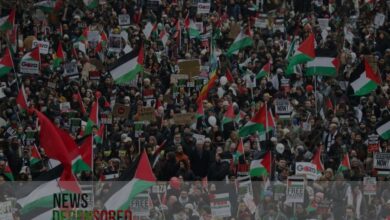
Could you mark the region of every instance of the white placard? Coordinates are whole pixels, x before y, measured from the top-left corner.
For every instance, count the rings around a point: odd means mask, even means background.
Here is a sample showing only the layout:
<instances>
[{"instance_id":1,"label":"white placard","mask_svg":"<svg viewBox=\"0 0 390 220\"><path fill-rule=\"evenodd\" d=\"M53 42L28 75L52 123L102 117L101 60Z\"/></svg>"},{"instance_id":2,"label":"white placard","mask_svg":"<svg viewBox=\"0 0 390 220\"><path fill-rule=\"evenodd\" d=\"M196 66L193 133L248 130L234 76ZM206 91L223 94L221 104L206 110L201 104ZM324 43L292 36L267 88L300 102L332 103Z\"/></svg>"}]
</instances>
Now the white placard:
<instances>
[{"instance_id":1,"label":"white placard","mask_svg":"<svg viewBox=\"0 0 390 220\"><path fill-rule=\"evenodd\" d=\"M321 173L317 171L317 167L315 164L308 162L298 162L297 161L295 170L297 175L304 175L309 179L313 180L317 180L320 176L321 178Z\"/></svg>"},{"instance_id":2,"label":"white placard","mask_svg":"<svg viewBox=\"0 0 390 220\"><path fill-rule=\"evenodd\" d=\"M327 18L318 18L318 22L321 29L322 30L326 30L327 27L329 27L329 19Z\"/></svg>"},{"instance_id":3,"label":"white placard","mask_svg":"<svg viewBox=\"0 0 390 220\"><path fill-rule=\"evenodd\" d=\"M19 66L20 64L20 72L25 73L35 74L39 74L39 62L34 60L21 60Z\"/></svg>"},{"instance_id":4,"label":"white placard","mask_svg":"<svg viewBox=\"0 0 390 220\"><path fill-rule=\"evenodd\" d=\"M374 19L374 23L376 28L380 27L384 24L386 16L385 15L381 13L377 13Z\"/></svg>"},{"instance_id":5,"label":"white placard","mask_svg":"<svg viewBox=\"0 0 390 220\"><path fill-rule=\"evenodd\" d=\"M229 193L223 193L219 194L215 194L213 199L210 199L210 201L211 213L213 217L230 217L231 215L231 206L229 198Z\"/></svg>"},{"instance_id":6,"label":"white placard","mask_svg":"<svg viewBox=\"0 0 390 220\"><path fill-rule=\"evenodd\" d=\"M288 177L287 183L286 196L286 203L303 203L304 201L304 193L305 189L304 184L304 178L302 177L298 177L290 176L292 177Z\"/></svg>"},{"instance_id":7,"label":"white placard","mask_svg":"<svg viewBox=\"0 0 390 220\"><path fill-rule=\"evenodd\" d=\"M32 43L32 48L36 48L39 44L40 48L38 49L40 50L40 54L48 54L49 50L50 44L49 42L41 41L34 40Z\"/></svg>"},{"instance_id":8,"label":"white placard","mask_svg":"<svg viewBox=\"0 0 390 220\"><path fill-rule=\"evenodd\" d=\"M374 168L379 169L381 169L390 170L390 153L374 153Z\"/></svg>"},{"instance_id":9,"label":"white placard","mask_svg":"<svg viewBox=\"0 0 390 220\"><path fill-rule=\"evenodd\" d=\"M197 14L208 14L210 11L211 6L210 3L198 3L197 6Z\"/></svg>"},{"instance_id":10,"label":"white placard","mask_svg":"<svg viewBox=\"0 0 390 220\"><path fill-rule=\"evenodd\" d=\"M126 26L130 25L130 16L127 14L122 14L118 15L118 22L120 26Z\"/></svg>"},{"instance_id":11,"label":"white placard","mask_svg":"<svg viewBox=\"0 0 390 220\"><path fill-rule=\"evenodd\" d=\"M98 42L100 39L100 33L97 31L90 31L89 30L88 35L87 37L89 42Z\"/></svg>"}]
</instances>

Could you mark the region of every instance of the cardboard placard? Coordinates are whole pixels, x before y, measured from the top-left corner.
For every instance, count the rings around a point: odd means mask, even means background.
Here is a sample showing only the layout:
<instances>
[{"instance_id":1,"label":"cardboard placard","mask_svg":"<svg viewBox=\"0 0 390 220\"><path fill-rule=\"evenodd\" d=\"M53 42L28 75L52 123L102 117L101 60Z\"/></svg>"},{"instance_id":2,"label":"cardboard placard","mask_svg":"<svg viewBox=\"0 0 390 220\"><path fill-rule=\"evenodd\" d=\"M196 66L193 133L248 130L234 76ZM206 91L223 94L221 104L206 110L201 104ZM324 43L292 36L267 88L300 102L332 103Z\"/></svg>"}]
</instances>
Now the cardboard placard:
<instances>
[{"instance_id":1,"label":"cardboard placard","mask_svg":"<svg viewBox=\"0 0 390 220\"><path fill-rule=\"evenodd\" d=\"M136 197L132 199L130 205L130 209L132 212L133 216L135 216L139 217L144 216L144 217L149 216L149 211L150 207L149 202L149 194L147 193L141 193L136 196Z\"/></svg>"},{"instance_id":2,"label":"cardboard placard","mask_svg":"<svg viewBox=\"0 0 390 220\"><path fill-rule=\"evenodd\" d=\"M190 124L194 121L195 115L194 113L180 113L182 114L177 114L173 115L173 119L175 123L175 124L180 125L185 125Z\"/></svg>"},{"instance_id":3,"label":"cardboard placard","mask_svg":"<svg viewBox=\"0 0 390 220\"><path fill-rule=\"evenodd\" d=\"M143 107L141 110L139 120L142 121L149 121L153 122L156 121L155 110L153 107Z\"/></svg>"},{"instance_id":4,"label":"cardboard placard","mask_svg":"<svg viewBox=\"0 0 390 220\"><path fill-rule=\"evenodd\" d=\"M50 44L49 42L34 40L32 43L32 48L34 48L38 46L39 45L40 49L39 47L40 54L48 54L49 52Z\"/></svg>"},{"instance_id":5,"label":"cardboard placard","mask_svg":"<svg viewBox=\"0 0 390 220\"><path fill-rule=\"evenodd\" d=\"M120 26L129 26L130 24L130 18L129 14L122 14L118 15L118 22Z\"/></svg>"},{"instance_id":6,"label":"cardboard placard","mask_svg":"<svg viewBox=\"0 0 390 220\"><path fill-rule=\"evenodd\" d=\"M198 75L200 72L200 60L198 59L194 59L190 60L179 60L178 62L179 70L180 74L185 74L189 76L191 78Z\"/></svg>"},{"instance_id":7,"label":"cardboard placard","mask_svg":"<svg viewBox=\"0 0 390 220\"><path fill-rule=\"evenodd\" d=\"M184 74L171 74L170 77L170 83L177 84L179 84L177 83L181 80L188 80L189 78L189 76Z\"/></svg>"},{"instance_id":8,"label":"cardboard placard","mask_svg":"<svg viewBox=\"0 0 390 220\"><path fill-rule=\"evenodd\" d=\"M379 169L390 170L390 153L381 153L377 152L379 153L374 153L374 168Z\"/></svg>"},{"instance_id":9,"label":"cardboard placard","mask_svg":"<svg viewBox=\"0 0 390 220\"><path fill-rule=\"evenodd\" d=\"M303 203L304 201L305 186L303 177L294 176L290 176L287 181L286 198L286 203Z\"/></svg>"},{"instance_id":10,"label":"cardboard placard","mask_svg":"<svg viewBox=\"0 0 390 220\"><path fill-rule=\"evenodd\" d=\"M127 119L129 115L130 111L130 106L127 106L123 104L116 103L114 106L113 115L116 118L125 118Z\"/></svg>"},{"instance_id":11,"label":"cardboard placard","mask_svg":"<svg viewBox=\"0 0 390 220\"><path fill-rule=\"evenodd\" d=\"M211 4L209 3L198 3L197 6L197 14L208 14L210 12Z\"/></svg>"},{"instance_id":12,"label":"cardboard placard","mask_svg":"<svg viewBox=\"0 0 390 220\"><path fill-rule=\"evenodd\" d=\"M241 26L238 24L234 23L230 25L230 30L228 34L228 38L231 39L235 39L240 32L241 30Z\"/></svg>"},{"instance_id":13,"label":"cardboard placard","mask_svg":"<svg viewBox=\"0 0 390 220\"><path fill-rule=\"evenodd\" d=\"M222 193L218 194L215 194L211 196L214 198L210 199L210 201L211 213L213 217L217 217L221 218L226 217L230 217L231 215L231 206L230 202L229 193Z\"/></svg>"}]
</instances>

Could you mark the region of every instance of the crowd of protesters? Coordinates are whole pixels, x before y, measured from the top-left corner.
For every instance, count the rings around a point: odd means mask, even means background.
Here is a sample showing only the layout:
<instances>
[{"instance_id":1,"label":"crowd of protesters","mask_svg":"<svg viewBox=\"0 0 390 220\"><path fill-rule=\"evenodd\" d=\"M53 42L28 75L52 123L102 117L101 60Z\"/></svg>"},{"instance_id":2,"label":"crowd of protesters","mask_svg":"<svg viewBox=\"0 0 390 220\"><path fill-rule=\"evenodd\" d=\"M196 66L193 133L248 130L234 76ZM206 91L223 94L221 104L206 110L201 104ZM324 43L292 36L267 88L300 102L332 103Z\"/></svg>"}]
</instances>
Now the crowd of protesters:
<instances>
[{"instance_id":1,"label":"crowd of protesters","mask_svg":"<svg viewBox=\"0 0 390 220\"><path fill-rule=\"evenodd\" d=\"M99 118L111 117L116 103L131 107L127 118L114 118L105 125L101 143L95 138L93 171L81 173L79 180L127 180L142 150L146 150L156 178L160 181L166 181L169 189L163 198L152 196L154 207L147 219L212 219L209 197L214 192L230 192L231 219L388 219L390 215L390 195L386 185L390 174L374 168L374 152L390 152L390 142L378 136L377 147L369 148L370 135L376 134L377 124L390 121L390 42L389 1L276 1L246 1L240 0L212 1L209 14L197 14L196 3L189 1L160 1L156 6L154 1L132 1L104 0L95 9L87 9L82 1L64 1L60 10L49 13L38 12L32 1L8 1L17 3L0 5L2 16L16 5L16 46L13 54L14 70L0 78L1 83L0 174L0 185L9 180L4 171L8 164L15 181L33 180L53 167L39 144L38 133L31 137L27 134L37 130L36 118L29 111L20 111L15 100L22 84L28 97L29 106L42 112L61 128L69 132L76 142L81 142L84 124L78 129L71 129L70 119L78 118L87 123L93 101L99 102ZM173 95L176 81L171 82L171 75L179 73L178 59L199 59L202 66L209 66L211 38L214 42L218 57L217 81L203 101L204 115L191 124L177 125L171 118L176 114L190 112L195 113L199 107L197 100L200 90L181 88ZM121 43L123 49L127 46L136 51L143 45L144 57L143 70L133 83L117 85L111 76L109 67L127 52L109 52L109 45L99 54L92 45L83 50L72 47L86 27L109 35L127 33ZM340 65L336 77L318 76L306 76L304 68L291 76L285 74L288 63L286 59L290 44L295 36L302 42L310 32L314 33L318 53L339 57ZM322 149L321 159L326 169L316 181L308 180L305 189L305 202L292 205L284 202L285 197L275 198L274 190L265 188L266 181L285 184L288 177L294 175L296 162L310 162L318 149ZM251 162L268 151L272 151L272 172L266 177L252 177L253 193L256 210L252 211L242 199L238 200L235 184L238 177L248 171ZM381 82L375 91L365 96L353 96L348 82L353 75L360 74L358 67L365 58L369 59L375 71L380 74ZM241 139L238 132L264 104L275 116L275 128L265 134L254 133L242 139L245 153L236 158L236 152ZM41 56L40 74L19 73L18 62L28 50L25 39L30 36L50 42L49 54ZM251 28L254 44L230 56L226 56L226 51L235 39L229 35L234 24ZM177 19L182 23L187 16L194 21L203 23L204 33L210 32L209 40L189 37L184 28L175 39ZM284 19L284 30L274 30L272 24L266 28L256 27L255 22L258 14L267 14L271 17ZM141 130L135 129L141 107L148 105L155 108L155 120L144 124ZM278 117L275 108L275 99L287 99L293 111L286 118ZM377 177L376 194L369 197L363 194L363 177ZM53 69L54 57L58 44L62 44L66 56L63 65ZM238 120L223 125L223 117L231 102ZM77 62L78 76L64 76L64 63ZM43 158L41 163L30 165L31 149L35 143ZM12 44L6 32L0 32L1 54ZM346 172L337 172L344 155L348 154L351 166ZM330 18L325 39L316 18ZM118 25L118 17L121 13L130 15L131 23L126 27ZM271 74L254 80L256 75L271 60ZM143 31L148 22L156 25L156 33L147 38ZM318 204L323 200L332 201L329 210L319 214ZM380 26L374 25L377 12L385 15L385 22ZM158 34L165 30L169 35L167 43L162 43ZM347 25L354 38L348 40L344 29ZM70 102L70 110L61 111L63 102ZM100 127L95 126L93 133L98 136ZM251 87L251 81L255 80L256 87ZM91 78L91 71L99 77ZM231 73L232 79L226 80Z\"/></svg>"}]
</instances>

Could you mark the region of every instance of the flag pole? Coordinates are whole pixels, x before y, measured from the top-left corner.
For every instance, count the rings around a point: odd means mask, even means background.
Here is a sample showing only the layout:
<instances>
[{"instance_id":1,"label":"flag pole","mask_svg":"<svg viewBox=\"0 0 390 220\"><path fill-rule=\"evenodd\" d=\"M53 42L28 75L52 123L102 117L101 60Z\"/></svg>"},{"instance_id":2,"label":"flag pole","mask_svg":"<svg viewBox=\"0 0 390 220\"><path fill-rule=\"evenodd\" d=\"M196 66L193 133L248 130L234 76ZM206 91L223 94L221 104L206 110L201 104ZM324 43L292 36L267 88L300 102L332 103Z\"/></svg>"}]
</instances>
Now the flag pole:
<instances>
[{"instance_id":1,"label":"flag pole","mask_svg":"<svg viewBox=\"0 0 390 220\"><path fill-rule=\"evenodd\" d=\"M265 132L266 136L266 140L268 140L268 108L267 101L265 102L266 114L266 122L265 131L266 133Z\"/></svg>"},{"instance_id":2,"label":"flag pole","mask_svg":"<svg viewBox=\"0 0 390 220\"><path fill-rule=\"evenodd\" d=\"M315 108L315 115L316 117L318 112L317 111L317 100L316 96L317 90L317 77L315 74L314 79L314 94Z\"/></svg>"}]
</instances>

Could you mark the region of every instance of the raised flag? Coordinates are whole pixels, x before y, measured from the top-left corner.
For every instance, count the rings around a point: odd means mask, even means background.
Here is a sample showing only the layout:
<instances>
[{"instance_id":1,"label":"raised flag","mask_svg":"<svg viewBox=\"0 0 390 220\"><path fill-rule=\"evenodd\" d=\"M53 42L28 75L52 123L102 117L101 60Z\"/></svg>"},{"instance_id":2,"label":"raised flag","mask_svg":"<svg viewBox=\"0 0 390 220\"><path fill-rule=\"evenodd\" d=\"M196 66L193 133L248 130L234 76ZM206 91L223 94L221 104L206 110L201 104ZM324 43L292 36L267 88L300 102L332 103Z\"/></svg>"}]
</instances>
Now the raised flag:
<instances>
[{"instance_id":1,"label":"raised flag","mask_svg":"<svg viewBox=\"0 0 390 220\"><path fill-rule=\"evenodd\" d=\"M36 46L32 51L25 54L21 59L19 63L20 69L20 71L24 73L39 74L40 58L40 51L39 46Z\"/></svg>"},{"instance_id":2,"label":"raised flag","mask_svg":"<svg viewBox=\"0 0 390 220\"><path fill-rule=\"evenodd\" d=\"M16 102L20 107L20 108L25 110L28 109L28 103L27 98L28 98L24 88L24 85L22 85L19 90L18 94L16 98Z\"/></svg>"},{"instance_id":3,"label":"raised flag","mask_svg":"<svg viewBox=\"0 0 390 220\"><path fill-rule=\"evenodd\" d=\"M40 146L44 149L46 154L49 158L54 159L60 161L64 168L63 172L62 172L59 184L62 188L69 190L73 192L80 193L80 189L77 183L77 179L75 177L72 172L72 163L69 152L68 153L68 148L66 144L62 138L60 133L58 132L59 128L58 128L43 114L35 109L36 116L37 115L40 126L39 138L40 142ZM56 146L55 148L52 146Z\"/></svg>"},{"instance_id":4,"label":"raised flag","mask_svg":"<svg viewBox=\"0 0 390 220\"><path fill-rule=\"evenodd\" d=\"M337 58L331 57L316 57L314 60L310 61L306 64L306 75L310 76L313 75L333 76L336 76L337 73L340 65L339 59L336 57Z\"/></svg>"},{"instance_id":5,"label":"raised flag","mask_svg":"<svg viewBox=\"0 0 390 220\"><path fill-rule=\"evenodd\" d=\"M143 71L144 57L144 53L142 44L140 48L138 51L133 51L125 55L118 60L115 65L111 68L110 72L116 84L124 84L128 83L136 78L139 72Z\"/></svg>"},{"instance_id":6,"label":"raised flag","mask_svg":"<svg viewBox=\"0 0 390 220\"><path fill-rule=\"evenodd\" d=\"M256 79L260 79L261 78L269 75L271 71L271 63L269 60L262 68L256 76Z\"/></svg>"},{"instance_id":7,"label":"raised flag","mask_svg":"<svg viewBox=\"0 0 390 220\"><path fill-rule=\"evenodd\" d=\"M359 78L351 82L351 86L354 92L355 97L356 96L362 96L366 95L370 93L376 89L380 83L380 79L374 72L370 65L366 59L364 59L364 72L360 74Z\"/></svg>"},{"instance_id":8,"label":"raised flag","mask_svg":"<svg viewBox=\"0 0 390 220\"><path fill-rule=\"evenodd\" d=\"M97 8L98 4L99 4L99 0L83 0L83 2L87 9L93 9Z\"/></svg>"},{"instance_id":9,"label":"raised flag","mask_svg":"<svg viewBox=\"0 0 390 220\"><path fill-rule=\"evenodd\" d=\"M155 23L154 25L150 22L148 22L145 26L143 30L144 36L145 34L146 39L149 39L151 34L153 30L154 29L155 29L157 25Z\"/></svg>"},{"instance_id":10,"label":"raised flag","mask_svg":"<svg viewBox=\"0 0 390 220\"><path fill-rule=\"evenodd\" d=\"M253 40L251 34L251 30L250 32L249 27L245 32L241 31L235 39L234 41L227 51L227 54L230 55L242 49L253 45Z\"/></svg>"},{"instance_id":11,"label":"raised flag","mask_svg":"<svg viewBox=\"0 0 390 220\"><path fill-rule=\"evenodd\" d=\"M204 117L204 111L203 104L203 100L202 100L198 102L197 103L198 106L197 111L195 116L197 120L198 119Z\"/></svg>"},{"instance_id":12,"label":"raised flag","mask_svg":"<svg viewBox=\"0 0 390 220\"><path fill-rule=\"evenodd\" d=\"M228 81L228 82L233 83L234 81L234 79L229 68L227 68L226 71L226 77Z\"/></svg>"},{"instance_id":13,"label":"raised flag","mask_svg":"<svg viewBox=\"0 0 390 220\"><path fill-rule=\"evenodd\" d=\"M79 151L82 159L84 163L88 165L90 169L91 170L92 170L93 164L92 154L93 148L93 139L92 135L88 135L80 147Z\"/></svg>"},{"instance_id":14,"label":"raised flag","mask_svg":"<svg viewBox=\"0 0 390 220\"><path fill-rule=\"evenodd\" d=\"M59 11L62 6L63 0L43 0L45 1L41 1L34 4L34 7L37 7L43 11L43 12L50 13L54 11Z\"/></svg>"},{"instance_id":15,"label":"raised flag","mask_svg":"<svg viewBox=\"0 0 390 220\"><path fill-rule=\"evenodd\" d=\"M198 28L195 24L191 19L190 20L188 14L184 22L184 25L189 35L189 38L198 38L199 40L200 36L200 32Z\"/></svg>"},{"instance_id":16,"label":"raised flag","mask_svg":"<svg viewBox=\"0 0 390 220\"><path fill-rule=\"evenodd\" d=\"M271 173L271 166L272 160L271 151L269 151L265 153L265 155L261 158L252 160L250 166L250 170L249 172L250 176L254 177L270 175Z\"/></svg>"},{"instance_id":17,"label":"raised flag","mask_svg":"<svg viewBox=\"0 0 390 220\"><path fill-rule=\"evenodd\" d=\"M324 166L321 159L322 147L321 145L317 150L313 157L313 158L311 162L312 163L316 165L317 169L317 171L322 172L325 170L324 167Z\"/></svg>"},{"instance_id":18,"label":"raised flag","mask_svg":"<svg viewBox=\"0 0 390 220\"><path fill-rule=\"evenodd\" d=\"M86 112L86 108L85 110L84 104L82 100L82 98L79 91L78 91L76 95L77 95L77 99L80 106L81 112L83 114L87 113Z\"/></svg>"},{"instance_id":19,"label":"raised flag","mask_svg":"<svg viewBox=\"0 0 390 220\"><path fill-rule=\"evenodd\" d=\"M104 131L105 127L104 124L102 124L94 137L94 140L96 144L101 144L103 143L103 139Z\"/></svg>"},{"instance_id":20,"label":"raised flag","mask_svg":"<svg viewBox=\"0 0 390 220\"><path fill-rule=\"evenodd\" d=\"M385 140L389 140L390 138L390 121L387 121L386 123L386 119L384 122L379 123L379 125L378 125L376 130L378 134L379 134L381 138Z\"/></svg>"},{"instance_id":21,"label":"raised flag","mask_svg":"<svg viewBox=\"0 0 390 220\"><path fill-rule=\"evenodd\" d=\"M1 169L1 171L6 178L10 181L14 181L14 177L11 169L8 163L9 162L5 162L3 169L2 171Z\"/></svg>"},{"instance_id":22,"label":"raised flag","mask_svg":"<svg viewBox=\"0 0 390 220\"><path fill-rule=\"evenodd\" d=\"M271 112L266 109L266 106L262 106L253 118L242 127L241 127L239 131L239 135L240 137L244 137L248 136L253 133L257 132L261 133L260 134L270 130L271 128L275 127L275 123Z\"/></svg>"},{"instance_id":23,"label":"raised flag","mask_svg":"<svg viewBox=\"0 0 390 220\"><path fill-rule=\"evenodd\" d=\"M169 37L169 34L164 30L162 30L159 35L159 37L164 47L164 49L166 45Z\"/></svg>"},{"instance_id":24,"label":"raised flag","mask_svg":"<svg viewBox=\"0 0 390 220\"><path fill-rule=\"evenodd\" d=\"M156 178L153 173L152 169L150 165L148 157L145 150L144 150L141 155L135 174L132 180L130 181L120 189L117 191L105 202L104 207L108 210L125 210L129 209L129 204L130 206L132 200L140 193L148 189L156 184Z\"/></svg>"},{"instance_id":25,"label":"raised flag","mask_svg":"<svg viewBox=\"0 0 390 220\"><path fill-rule=\"evenodd\" d=\"M33 165L37 163L42 159L40 154L35 144L31 146L31 150L30 165Z\"/></svg>"},{"instance_id":26,"label":"raised flag","mask_svg":"<svg viewBox=\"0 0 390 220\"><path fill-rule=\"evenodd\" d=\"M12 9L8 15L0 18L0 31L12 30L15 22L15 9Z\"/></svg>"},{"instance_id":27,"label":"raised flag","mask_svg":"<svg viewBox=\"0 0 390 220\"><path fill-rule=\"evenodd\" d=\"M12 56L12 55L8 47L7 47L3 56L0 61L0 78L8 74L14 67Z\"/></svg>"},{"instance_id":28,"label":"raised flag","mask_svg":"<svg viewBox=\"0 0 390 220\"><path fill-rule=\"evenodd\" d=\"M55 56L54 60L53 61L53 66L55 69L61 65L61 64L64 60L64 53L62 48L62 44L59 42Z\"/></svg>"},{"instance_id":29,"label":"raised flag","mask_svg":"<svg viewBox=\"0 0 390 220\"><path fill-rule=\"evenodd\" d=\"M351 169L351 167L348 153L344 154L343 160L342 160L340 165L338 169L338 172L341 172L346 171Z\"/></svg>"},{"instance_id":30,"label":"raised flag","mask_svg":"<svg viewBox=\"0 0 390 220\"><path fill-rule=\"evenodd\" d=\"M92 134L93 128L94 126L98 126L98 120L99 108L98 99L96 99L93 103L91 109L87 123L85 129L84 135L88 135Z\"/></svg>"},{"instance_id":31,"label":"raised flag","mask_svg":"<svg viewBox=\"0 0 390 220\"><path fill-rule=\"evenodd\" d=\"M292 56L289 58L289 62L286 73L288 74L292 74L294 69L294 66L298 64L302 64L312 60L316 57L315 52L315 39L314 34L310 34L299 46Z\"/></svg>"},{"instance_id":32,"label":"raised flag","mask_svg":"<svg viewBox=\"0 0 390 220\"><path fill-rule=\"evenodd\" d=\"M235 119L235 117L233 105L234 104L230 103L229 104L225 113L224 112L224 116L223 119L222 124L227 124L225 123L233 122Z\"/></svg>"}]
</instances>

